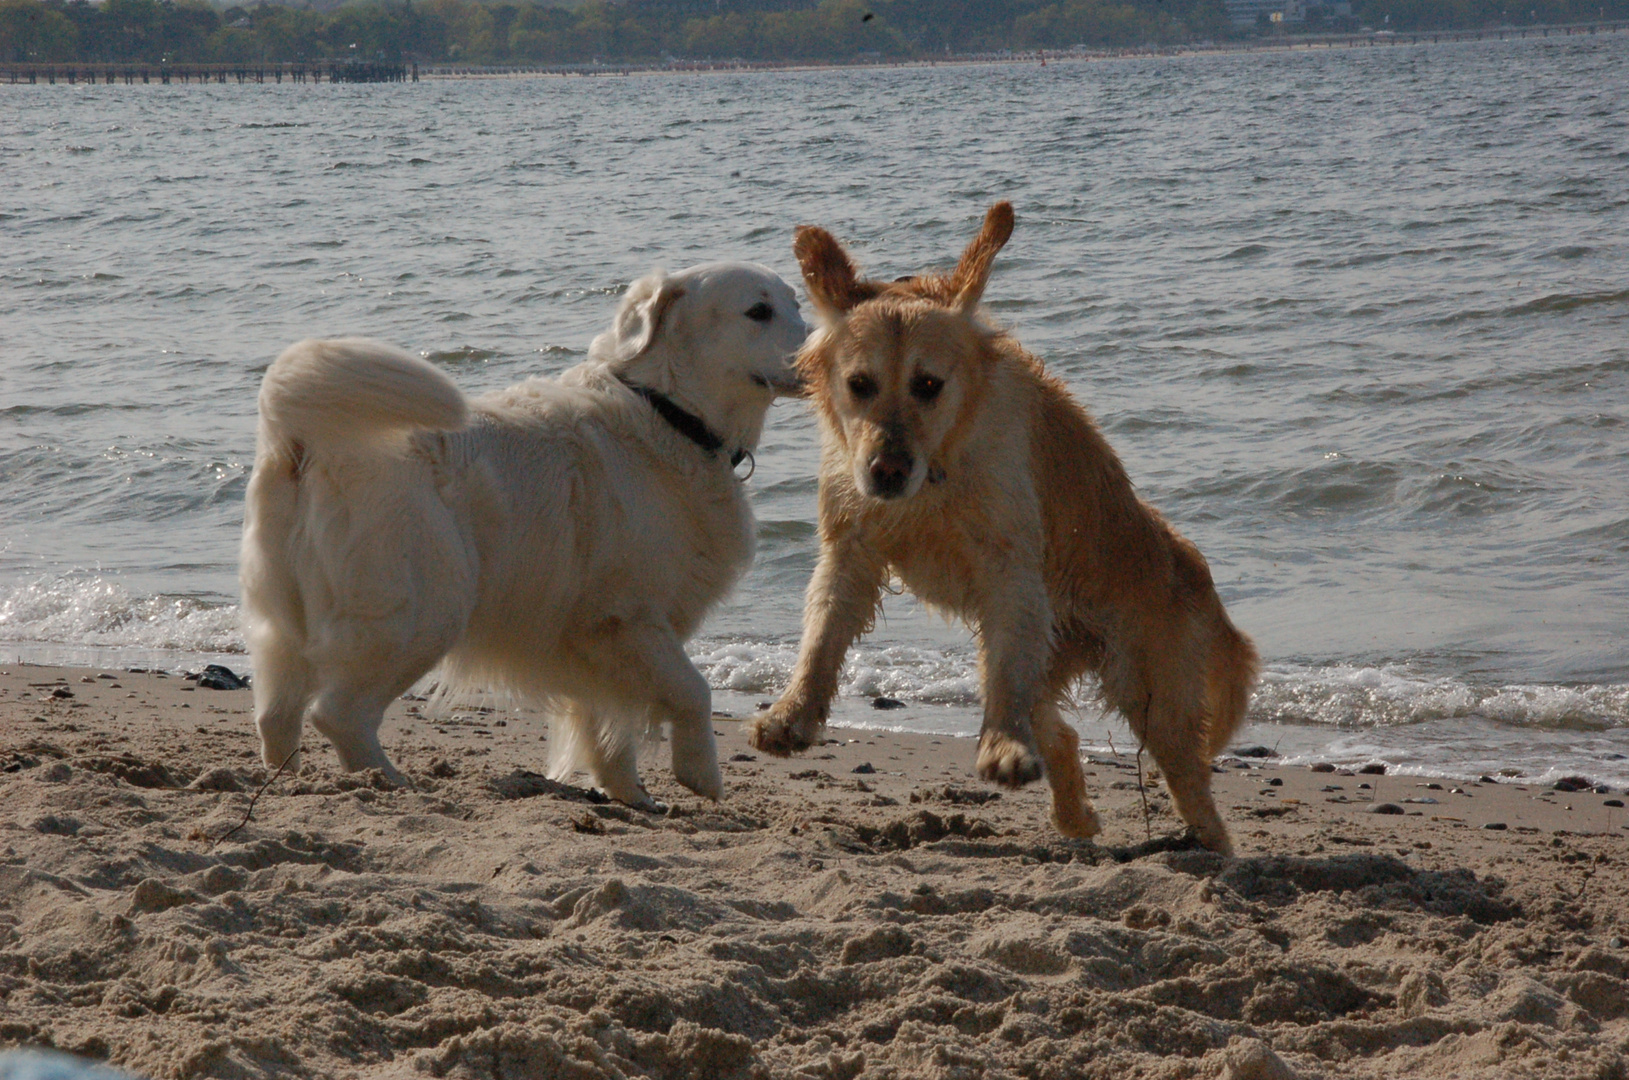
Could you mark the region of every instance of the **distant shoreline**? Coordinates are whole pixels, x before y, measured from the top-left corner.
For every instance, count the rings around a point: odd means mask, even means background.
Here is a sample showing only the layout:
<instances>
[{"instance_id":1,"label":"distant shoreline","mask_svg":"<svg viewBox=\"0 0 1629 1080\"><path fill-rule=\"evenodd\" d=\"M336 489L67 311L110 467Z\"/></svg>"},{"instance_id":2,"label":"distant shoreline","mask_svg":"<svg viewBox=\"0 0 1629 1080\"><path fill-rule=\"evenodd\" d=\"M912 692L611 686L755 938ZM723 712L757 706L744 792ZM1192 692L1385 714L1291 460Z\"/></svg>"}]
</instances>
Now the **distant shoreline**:
<instances>
[{"instance_id":1,"label":"distant shoreline","mask_svg":"<svg viewBox=\"0 0 1629 1080\"><path fill-rule=\"evenodd\" d=\"M893 69L1000 64L1042 64L1164 57L1231 55L1255 52L1289 52L1339 48L1359 48L1451 42L1581 36L1629 30L1629 20L1483 29L1288 36L1278 39L1147 47L1105 48L964 54L954 54L939 58L880 58L845 61L687 61L659 64L527 65L481 65L427 64L418 66L418 79L442 79L597 76L620 76L644 74L711 74L776 71L821 71L852 68Z\"/></svg>"},{"instance_id":2,"label":"distant shoreline","mask_svg":"<svg viewBox=\"0 0 1629 1080\"><path fill-rule=\"evenodd\" d=\"M293 62L185 63L67 61L52 63L0 63L0 85L151 84L305 82L404 82L515 78L620 77L655 74L721 74L824 71L846 69L899 69L1000 64L1044 64L1166 57L1190 57L1382 47L1473 41L1585 36L1629 30L1629 20L1586 23L1456 30L1311 35L1151 47L957 54L933 58L863 58L845 61L788 61L744 60L587 64L473 65L450 63L372 62L360 64L337 59Z\"/></svg>"}]
</instances>

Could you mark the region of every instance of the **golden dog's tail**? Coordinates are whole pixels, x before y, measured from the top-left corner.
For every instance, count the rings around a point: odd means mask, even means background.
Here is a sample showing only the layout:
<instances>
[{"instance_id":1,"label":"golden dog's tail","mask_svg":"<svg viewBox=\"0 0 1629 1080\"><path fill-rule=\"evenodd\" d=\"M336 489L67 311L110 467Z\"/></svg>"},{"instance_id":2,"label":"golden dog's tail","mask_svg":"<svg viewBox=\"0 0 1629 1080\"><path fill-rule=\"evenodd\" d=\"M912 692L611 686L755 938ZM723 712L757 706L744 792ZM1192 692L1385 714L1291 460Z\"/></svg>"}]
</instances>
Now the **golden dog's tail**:
<instances>
[{"instance_id":1,"label":"golden dog's tail","mask_svg":"<svg viewBox=\"0 0 1629 1080\"><path fill-rule=\"evenodd\" d=\"M1208 676L1208 713L1207 747L1209 757L1213 758L1227 747L1243 723L1258 669L1258 654L1250 638L1236 629L1223 611L1220 615L1221 631L1214 644Z\"/></svg>"},{"instance_id":2,"label":"golden dog's tail","mask_svg":"<svg viewBox=\"0 0 1629 1080\"><path fill-rule=\"evenodd\" d=\"M327 339L309 339L288 347L268 369L259 396L262 436L307 449L356 441L382 431L409 429L452 430L464 426L469 411L465 396L447 376L426 361L384 343L360 338Z\"/></svg>"}]
</instances>

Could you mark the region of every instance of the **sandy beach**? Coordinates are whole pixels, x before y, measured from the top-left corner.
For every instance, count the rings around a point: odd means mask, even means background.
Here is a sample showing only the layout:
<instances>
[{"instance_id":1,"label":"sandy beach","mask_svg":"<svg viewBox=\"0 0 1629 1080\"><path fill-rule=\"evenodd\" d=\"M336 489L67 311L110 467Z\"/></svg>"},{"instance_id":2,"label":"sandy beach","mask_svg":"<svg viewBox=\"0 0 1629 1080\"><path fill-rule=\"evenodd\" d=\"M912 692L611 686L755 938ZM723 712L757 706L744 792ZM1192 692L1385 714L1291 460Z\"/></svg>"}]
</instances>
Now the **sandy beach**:
<instances>
[{"instance_id":1,"label":"sandy beach","mask_svg":"<svg viewBox=\"0 0 1629 1080\"><path fill-rule=\"evenodd\" d=\"M0 678L0 1046L56 1046L150 1077L975 1078L1170 1077L1552 1078L1618 1080L1629 1075L1629 817L1619 791L1562 792L1511 779L1459 785L1395 776L1274 767L1271 758L1224 758L1214 780L1241 856L1228 861L1185 844L1157 779L1141 793L1133 759L1088 759L1088 780L1106 825L1098 844L1062 840L1047 826L1044 788L1000 792L973 779L971 741L832 728L829 743L789 762L752 754L734 717L716 722L730 794L721 805L699 800L670 781L662 747L647 751L642 770L668 814L642 814L546 779L546 725L529 710L465 709L431 718L412 700L394 706L383 741L415 787L393 790L378 776L341 774L321 737L308 733L305 768L270 784L236 833L262 780L247 692L200 689L177 673L11 666Z\"/></svg>"}]
</instances>

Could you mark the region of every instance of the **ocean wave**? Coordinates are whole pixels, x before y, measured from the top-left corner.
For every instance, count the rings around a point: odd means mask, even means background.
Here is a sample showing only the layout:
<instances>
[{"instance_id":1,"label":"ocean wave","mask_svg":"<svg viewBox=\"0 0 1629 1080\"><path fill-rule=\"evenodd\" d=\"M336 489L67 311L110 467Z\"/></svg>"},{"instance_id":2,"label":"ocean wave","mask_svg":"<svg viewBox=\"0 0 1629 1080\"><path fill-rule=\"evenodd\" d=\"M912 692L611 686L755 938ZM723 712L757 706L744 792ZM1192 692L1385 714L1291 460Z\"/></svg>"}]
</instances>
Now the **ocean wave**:
<instances>
[{"instance_id":1,"label":"ocean wave","mask_svg":"<svg viewBox=\"0 0 1629 1080\"><path fill-rule=\"evenodd\" d=\"M1484 719L1507 725L1560 730L1599 731L1629 727L1629 684L1550 685L1540 684L1480 685L1453 677L1420 675L1401 665L1376 667L1337 665L1313 667L1267 666L1250 705L1251 722L1323 725L1347 728L1379 728L1419 724L1448 719Z\"/></svg>"},{"instance_id":2,"label":"ocean wave","mask_svg":"<svg viewBox=\"0 0 1629 1080\"><path fill-rule=\"evenodd\" d=\"M1271 663L1265 667L1249 707L1248 722L1353 731L1391 729L1462 720L1537 731L1596 733L1629 728L1629 684L1559 684L1480 682L1462 676L1426 674L1406 663L1380 665ZM103 575L41 577L0 586L0 641L151 653L241 654L246 651L237 604L192 596L135 594L115 577ZM839 679L839 697L854 699L888 697L916 705L976 708L981 700L976 646L861 642L850 649ZM797 641L702 637L689 644L690 657L714 690L775 697L789 684L798 654ZM1091 711L1095 688L1089 681L1077 697Z\"/></svg>"},{"instance_id":3,"label":"ocean wave","mask_svg":"<svg viewBox=\"0 0 1629 1080\"><path fill-rule=\"evenodd\" d=\"M243 653L245 649L236 605L215 603L193 597L157 595L135 596L121 583L106 577L75 578L58 576L0 586L0 641L184 653Z\"/></svg>"},{"instance_id":4,"label":"ocean wave","mask_svg":"<svg viewBox=\"0 0 1629 1080\"><path fill-rule=\"evenodd\" d=\"M890 697L924 704L972 706L980 700L976 656L969 650L899 645L872 647L861 645L851 648L840 678L839 695L849 697ZM795 642L755 642L703 640L692 643L691 658L714 689L775 696L788 685L799 649Z\"/></svg>"}]
</instances>

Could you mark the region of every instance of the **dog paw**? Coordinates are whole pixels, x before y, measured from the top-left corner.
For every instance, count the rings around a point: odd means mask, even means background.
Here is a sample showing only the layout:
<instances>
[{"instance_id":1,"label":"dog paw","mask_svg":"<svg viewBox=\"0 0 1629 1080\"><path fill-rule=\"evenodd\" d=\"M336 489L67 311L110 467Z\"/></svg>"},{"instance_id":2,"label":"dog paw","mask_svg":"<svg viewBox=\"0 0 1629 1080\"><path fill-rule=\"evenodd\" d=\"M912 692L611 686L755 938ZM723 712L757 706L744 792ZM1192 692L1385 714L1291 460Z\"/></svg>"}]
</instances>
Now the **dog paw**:
<instances>
[{"instance_id":1,"label":"dog paw","mask_svg":"<svg viewBox=\"0 0 1629 1080\"><path fill-rule=\"evenodd\" d=\"M982 779L1015 788L1040 779L1043 773L1043 760L1033 749L1000 732L988 731L981 737L976 765L977 773Z\"/></svg>"},{"instance_id":2,"label":"dog paw","mask_svg":"<svg viewBox=\"0 0 1629 1080\"><path fill-rule=\"evenodd\" d=\"M790 710L784 710L777 704L768 711L748 721L748 742L756 749L777 756L785 757L795 752L807 749L813 744L822 724L790 716Z\"/></svg>"},{"instance_id":3,"label":"dog paw","mask_svg":"<svg viewBox=\"0 0 1629 1080\"><path fill-rule=\"evenodd\" d=\"M1212 828L1194 827L1192 833L1201 845L1212 852L1225 857L1232 857L1235 852L1229 835L1225 827L1218 825Z\"/></svg>"},{"instance_id":4,"label":"dog paw","mask_svg":"<svg viewBox=\"0 0 1629 1080\"><path fill-rule=\"evenodd\" d=\"M716 801L721 801L724 792L723 777L716 762L711 763L711 768L684 768L677 759L674 764L674 776L679 783L699 796Z\"/></svg>"},{"instance_id":5,"label":"dog paw","mask_svg":"<svg viewBox=\"0 0 1629 1080\"><path fill-rule=\"evenodd\" d=\"M598 788L612 800L642 811L658 815L667 813L668 806L650 795L642 783L630 788L613 791L603 785Z\"/></svg>"},{"instance_id":6,"label":"dog paw","mask_svg":"<svg viewBox=\"0 0 1629 1080\"><path fill-rule=\"evenodd\" d=\"M1051 816L1052 824L1063 836L1075 839L1085 839L1098 835L1101 831L1101 824L1098 814L1090 804L1083 803L1069 807L1054 805Z\"/></svg>"}]
</instances>

